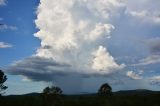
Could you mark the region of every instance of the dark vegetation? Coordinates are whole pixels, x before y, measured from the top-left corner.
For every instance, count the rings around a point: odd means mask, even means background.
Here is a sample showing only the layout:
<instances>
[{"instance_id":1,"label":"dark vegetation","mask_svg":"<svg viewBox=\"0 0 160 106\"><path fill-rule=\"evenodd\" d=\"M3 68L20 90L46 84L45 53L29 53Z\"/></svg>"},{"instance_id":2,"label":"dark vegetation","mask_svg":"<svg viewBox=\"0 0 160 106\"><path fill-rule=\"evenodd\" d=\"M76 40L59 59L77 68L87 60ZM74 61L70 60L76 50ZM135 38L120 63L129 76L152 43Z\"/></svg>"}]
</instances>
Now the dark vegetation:
<instances>
[{"instance_id":1,"label":"dark vegetation","mask_svg":"<svg viewBox=\"0 0 160 106\"><path fill-rule=\"evenodd\" d=\"M5 92L2 92L8 88L8 87L4 85L4 83L7 79L7 77L1 69L0 72L0 96Z\"/></svg>"},{"instance_id":2,"label":"dark vegetation","mask_svg":"<svg viewBox=\"0 0 160 106\"><path fill-rule=\"evenodd\" d=\"M112 90L111 86L107 83L104 84L99 88L98 93L99 95L106 96L111 96L112 94Z\"/></svg>"},{"instance_id":3,"label":"dark vegetation","mask_svg":"<svg viewBox=\"0 0 160 106\"><path fill-rule=\"evenodd\" d=\"M16 95L4 96L0 96L0 106L160 106L160 92L145 90L138 90L122 91L114 92L113 94L111 86L108 84L106 83L101 86L100 87L97 94L93 94L73 95L63 95L62 92L61 88L55 86L47 87L44 89L42 93L34 93L22 95ZM7 79L6 75L0 70L0 90L3 91L8 88L4 85L4 83Z\"/></svg>"},{"instance_id":4,"label":"dark vegetation","mask_svg":"<svg viewBox=\"0 0 160 106\"><path fill-rule=\"evenodd\" d=\"M44 98L43 94L31 94L15 96L4 96L0 101L0 106L160 106L160 92L152 92L151 94L151 91L138 91L138 93L136 90L131 92L129 91L125 91L125 95L124 93L123 95L124 91L120 92L116 92L111 96L104 96L95 94L77 95L48 95L47 98ZM145 94L143 93L145 92ZM133 93L134 92L136 93Z\"/></svg>"},{"instance_id":5,"label":"dark vegetation","mask_svg":"<svg viewBox=\"0 0 160 106\"><path fill-rule=\"evenodd\" d=\"M60 88L56 86L50 86L52 87L47 87L43 90L43 94L46 95L58 95L62 94L62 92L61 88Z\"/></svg>"}]
</instances>

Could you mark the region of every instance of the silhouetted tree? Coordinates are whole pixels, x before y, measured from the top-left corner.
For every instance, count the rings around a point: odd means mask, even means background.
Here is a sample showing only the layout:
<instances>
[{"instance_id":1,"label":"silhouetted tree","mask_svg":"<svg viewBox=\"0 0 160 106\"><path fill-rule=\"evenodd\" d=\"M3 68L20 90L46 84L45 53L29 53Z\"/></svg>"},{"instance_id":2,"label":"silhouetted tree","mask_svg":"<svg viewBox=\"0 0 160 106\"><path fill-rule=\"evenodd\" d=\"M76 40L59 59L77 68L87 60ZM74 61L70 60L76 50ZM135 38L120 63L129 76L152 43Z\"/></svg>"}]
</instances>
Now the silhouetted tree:
<instances>
[{"instance_id":1,"label":"silhouetted tree","mask_svg":"<svg viewBox=\"0 0 160 106\"><path fill-rule=\"evenodd\" d=\"M62 89L56 86L50 86L52 87L47 87L43 90L43 94L50 95L51 94L58 95L62 94L63 91L61 90Z\"/></svg>"},{"instance_id":2,"label":"silhouetted tree","mask_svg":"<svg viewBox=\"0 0 160 106\"><path fill-rule=\"evenodd\" d=\"M61 103L61 96L59 95L61 95L63 91L61 90L62 89L56 86L50 86L52 87L47 87L44 89L42 95L43 93L43 96L44 102L46 106L53 106L57 105L58 106L58 103Z\"/></svg>"},{"instance_id":3,"label":"silhouetted tree","mask_svg":"<svg viewBox=\"0 0 160 106\"><path fill-rule=\"evenodd\" d=\"M7 78L3 71L1 69L0 72L0 97L1 95L3 90L7 89L8 87L4 85L3 86L4 82L8 79Z\"/></svg>"},{"instance_id":4,"label":"silhouetted tree","mask_svg":"<svg viewBox=\"0 0 160 106\"><path fill-rule=\"evenodd\" d=\"M112 90L111 86L107 83L106 83L102 85L101 86L98 91L98 94L103 95L111 96L112 94Z\"/></svg>"}]
</instances>

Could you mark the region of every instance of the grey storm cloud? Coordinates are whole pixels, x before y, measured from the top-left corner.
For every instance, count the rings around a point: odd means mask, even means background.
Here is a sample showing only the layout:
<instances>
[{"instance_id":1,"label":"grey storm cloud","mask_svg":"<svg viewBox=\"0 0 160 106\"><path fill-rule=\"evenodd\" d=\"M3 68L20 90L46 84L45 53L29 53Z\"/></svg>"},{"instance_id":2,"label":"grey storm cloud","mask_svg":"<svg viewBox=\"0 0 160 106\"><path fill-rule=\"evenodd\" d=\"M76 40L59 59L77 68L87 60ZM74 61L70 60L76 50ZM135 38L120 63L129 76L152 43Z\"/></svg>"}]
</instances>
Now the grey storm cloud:
<instances>
[{"instance_id":1,"label":"grey storm cloud","mask_svg":"<svg viewBox=\"0 0 160 106\"><path fill-rule=\"evenodd\" d=\"M20 61L18 61L11 65L5 69L8 74L25 76L24 77L24 78L32 81L37 81L50 82L59 86L63 89L65 93L73 93L82 92L83 87L88 85L85 85L87 80L91 81L88 79L93 78L104 79L110 81L111 84L123 84L123 81L118 78L120 77L114 77L118 75L117 74L115 75L109 74L111 75L106 74L102 74L94 73L91 74L87 73L77 72L73 70L72 66L64 63L59 63L51 59L41 57L33 56L32 57L26 58ZM95 87L96 84L91 84ZM89 83L93 83L92 81Z\"/></svg>"},{"instance_id":2,"label":"grey storm cloud","mask_svg":"<svg viewBox=\"0 0 160 106\"><path fill-rule=\"evenodd\" d=\"M70 67L70 65L65 64L61 63L61 64L54 61L55 60L40 57L34 56L31 57L23 59L25 60L18 61L8 67L7 67L6 71L10 73L10 74L17 75L23 75L33 80L37 80L42 81L42 80L46 81L50 81L52 80L51 75L53 78L53 75L58 76L68 75L67 74L67 72L63 72L64 69Z\"/></svg>"},{"instance_id":3,"label":"grey storm cloud","mask_svg":"<svg viewBox=\"0 0 160 106\"><path fill-rule=\"evenodd\" d=\"M147 46L149 53L150 54L146 57L142 59L140 59L138 64L135 65L145 65L158 64L160 61L160 38L158 37L154 37L156 38L151 38L144 41L144 42Z\"/></svg>"},{"instance_id":4,"label":"grey storm cloud","mask_svg":"<svg viewBox=\"0 0 160 106\"><path fill-rule=\"evenodd\" d=\"M73 71L71 71L70 67L71 67L70 65L62 63L59 63L51 59L43 58L44 57L31 56L33 57L26 58L20 61L18 61L11 65L5 69L9 74L16 75L20 75L25 77L23 78L33 81L37 81L50 82L59 86L63 88L61 89L64 89L64 92L70 93L81 92L79 91L82 85L82 81L81 77L83 77L84 76ZM85 75L84 77L89 77ZM69 89L71 88L73 88L74 89ZM68 87L69 85L69 88Z\"/></svg>"},{"instance_id":5,"label":"grey storm cloud","mask_svg":"<svg viewBox=\"0 0 160 106\"><path fill-rule=\"evenodd\" d=\"M41 57L33 56L32 57L26 58L20 61L15 62L5 69L9 74L16 75L21 75L26 77L34 81L53 81L54 83L54 79L57 77L70 76L78 75L82 77L83 78L96 77L101 77L99 76L105 77L109 75L107 74L103 74L93 73L91 74L87 73L83 73L74 71L71 65L63 63L59 63L55 61L52 59L45 58Z\"/></svg>"}]
</instances>

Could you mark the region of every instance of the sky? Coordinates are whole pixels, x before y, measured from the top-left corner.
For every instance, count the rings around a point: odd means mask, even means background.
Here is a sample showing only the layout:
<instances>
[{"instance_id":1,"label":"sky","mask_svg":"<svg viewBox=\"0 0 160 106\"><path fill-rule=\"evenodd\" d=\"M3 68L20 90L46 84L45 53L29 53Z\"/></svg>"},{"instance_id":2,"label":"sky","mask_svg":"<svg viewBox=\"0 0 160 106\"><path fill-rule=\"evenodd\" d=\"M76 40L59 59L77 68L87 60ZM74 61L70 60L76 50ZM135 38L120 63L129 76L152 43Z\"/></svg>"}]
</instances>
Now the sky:
<instances>
[{"instance_id":1,"label":"sky","mask_svg":"<svg viewBox=\"0 0 160 106\"><path fill-rule=\"evenodd\" d=\"M139 89L160 90L160 24L160 1L156 0L139 0L135 1L131 0L65 0L28 0L24 1L20 0L0 0L0 67L6 74L8 78L6 84L8 87L5 94L23 94L33 92L41 92L47 86L53 85L58 86L63 90L65 94L90 93L97 92L98 88L104 83L109 83L112 87L113 91L124 90Z\"/></svg>"}]
</instances>

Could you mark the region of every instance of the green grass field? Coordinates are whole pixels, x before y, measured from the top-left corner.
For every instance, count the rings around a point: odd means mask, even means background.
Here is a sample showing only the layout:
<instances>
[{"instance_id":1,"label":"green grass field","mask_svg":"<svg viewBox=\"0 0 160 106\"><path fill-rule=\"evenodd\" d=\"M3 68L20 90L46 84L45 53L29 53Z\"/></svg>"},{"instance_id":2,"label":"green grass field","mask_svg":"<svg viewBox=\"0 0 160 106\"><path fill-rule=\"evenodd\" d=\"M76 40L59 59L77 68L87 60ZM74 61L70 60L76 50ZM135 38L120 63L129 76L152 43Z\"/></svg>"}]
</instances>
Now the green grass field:
<instances>
[{"instance_id":1,"label":"green grass field","mask_svg":"<svg viewBox=\"0 0 160 106\"><path fill-rule=\"evenodd\" d=\"M47 96L43 96L42 94L30 95L9 96L7 96L1 97L0 102L0 106L160 106L160 93L151 93L146 95L138 94L113 94L113 96L109 97L97 95L96 94L80 95L69 95Z\"/></svg>"}]
</instances>

